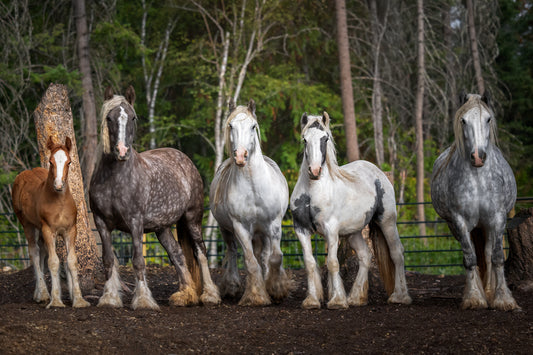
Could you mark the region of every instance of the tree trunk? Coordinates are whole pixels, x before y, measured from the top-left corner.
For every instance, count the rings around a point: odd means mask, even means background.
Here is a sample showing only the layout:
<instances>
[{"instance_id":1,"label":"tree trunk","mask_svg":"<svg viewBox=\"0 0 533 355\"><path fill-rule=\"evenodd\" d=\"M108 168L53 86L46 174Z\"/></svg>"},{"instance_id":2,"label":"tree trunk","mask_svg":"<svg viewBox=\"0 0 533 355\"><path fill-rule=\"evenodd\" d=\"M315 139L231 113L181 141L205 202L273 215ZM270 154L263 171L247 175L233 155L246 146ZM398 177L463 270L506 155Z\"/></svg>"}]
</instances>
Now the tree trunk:
<instances>
[{"instance_id":1,"label":"tree trunk","mask_svg":"<svg viewBox=\"0 0 533 355\"><path fill-rule=\"evenodd\" d=\"M71 160L69 175L69 186L77 207L77 227L76 252L78 257L80 286L85 292L94 288L94 273L102 267L98 255L95 237L89 226L83 183L74 130L72 114L66 86L52 83L46 91L34 113L34 119L36 128L41 164L44 168L49 169L49 152L45 145L49 136L53 137L54 142L63 143L68 135L72 141ZM61 260L65 260L64 248L60 253Z\"/></svg>"},{"instance_id":2,"label":"tree trunk","mask_svg":"<svg viewBox=\"0 0 533 355\"><path fill-rule=\"evenodd\" d=\"M348 161L358 160L360 155L359 151L356 124L354 107L350 57L347 24L346 5L345 0L336 0L337 30L337 36L339 56L340 76L341 90L343 109L346 140L347 157Z\"/></svg>"},{"instance_id":3,"label":"tree trunk","mask_svg":"<svg viewBox=\"0 0 533 355\"><path fill-rule=\"evenodd\" d=\"M371 16L372 30L372 48L374 64L373 71L372 111L373 124L374 128L374 140L376 155L376 163L380 168L384 162L383 128L383 121L382 117L383 113L382 102L382 93L380 73L380 62L381 42L384 31L385 30L381 28L378 16L376 0L371 0L369 4Z\"/></svg>"},{"instance_id":4,"label":"tree trunk","mask_svg":"<svg viewBox=\"0 0 533 355\"><path fill-rule=\"evenodd\" d=\"M425 64L424 25L424 19L423 0L417 0L418 16L418 78L415 111L416 146L417 165L416 172L416 190L418 206L417 209L417 215L418 221L425 221L424 200L424 162L423 127L423 108L425 85ZM426 227L424 222L419 225L419 235L426 236Z\"/></svg>"},{"instance_id":5,"label":"tree trunk","mask_svg":"<svg viewBox=\"0 0 533 355\"><path fill-rule=\"evenodd\" d=\"M508 283L517 285L524 283L533 285L533 208L521 210L508 224L507 230L508 234L509 250L509 254L505 266L506 276Z\"/></svg>"},{"instance_id":6,"label":"tree trunk","mask_svg":"<svg viewBox=\"0 0 533 355\"><path fill-rule=\"evenodd\" d=\"M82 75L83 101L84 129L84 139L82 167L82 171L85 184L85 190L88 193L89 184L94 171L97 157L96 153L97 141L97 120L93 84L91 74L91 69L89 53L89 36L87 26L85 0L73 0L73 8L76 25L77 39L77 45L80 71Z\"/></svg>"},{"instance_id":7,"label":"tree trunk","mask_svg":"<svg viewBox=\"0 0 533 355\"><path fill-rule=\"evenodd\" d=\"M483 76L482 74L480 58L478 48L477 38L475 25L474 18L474 8L472 0L466 0L467 9L468 17L468 29L470 40L473 64L474 64L475 73L479 94L485 94L485 89Z\"/></svg>"}]
</instances>

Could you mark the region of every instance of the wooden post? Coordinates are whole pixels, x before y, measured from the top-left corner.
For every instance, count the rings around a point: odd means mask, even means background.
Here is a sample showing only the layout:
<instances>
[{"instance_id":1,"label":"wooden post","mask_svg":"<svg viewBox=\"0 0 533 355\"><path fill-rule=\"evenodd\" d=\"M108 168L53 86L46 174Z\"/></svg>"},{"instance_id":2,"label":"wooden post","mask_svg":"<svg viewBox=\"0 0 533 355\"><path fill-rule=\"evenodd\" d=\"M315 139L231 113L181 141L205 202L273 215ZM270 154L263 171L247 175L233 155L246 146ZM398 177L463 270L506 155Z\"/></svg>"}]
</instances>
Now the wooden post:
<instances>
[{"instance_id":1,"label":"wooden post","mask_svg":"<svg viewBox=\"0 0 533 355\"><path fill-rule=\"evenodd\" d=\"M89 222L82 177L75 136L72 115L67 88L63 85L51 83L33 114L37 133L38 144L42 167L49 169L49 152L45 145L50 135L56 143L64 143L67 136L72 140L71 161L68 179L70 189L77 206L77 228L76 251L78 257L80 286L85 293L94 288L94 274L101 266L98 256L95 236L91 231ZM60 258L65 261L65 249L59 251Z\"/></svg>"}]
</instances>

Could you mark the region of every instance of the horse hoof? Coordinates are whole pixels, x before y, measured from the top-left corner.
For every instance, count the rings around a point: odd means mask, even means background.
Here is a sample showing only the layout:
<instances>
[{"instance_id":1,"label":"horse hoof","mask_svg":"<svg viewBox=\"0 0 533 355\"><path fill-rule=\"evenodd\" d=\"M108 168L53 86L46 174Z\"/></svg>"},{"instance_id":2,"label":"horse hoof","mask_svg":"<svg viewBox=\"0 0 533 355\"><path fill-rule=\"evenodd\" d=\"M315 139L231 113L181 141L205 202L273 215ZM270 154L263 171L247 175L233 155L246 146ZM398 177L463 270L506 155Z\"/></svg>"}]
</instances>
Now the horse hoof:
<instances>
[{"instance_id":1,"label":"horse hoof","mask_svg":"<svg viewBox=\"0 0 533 355\"><path fill-rule=\"evenodd\" d=\"M201 296L200 299L201 303L205 306L217 306L221 303L221 299L217 292L216 294L204 292Z\"/></svg>"},{"instance_id":2,"label":"horse hoof","mask_svg":"<svg viewBox=\"0 0 533 355\"><path fill-rule=\"evenodd\" d=\"M311 297L307 297L302 303L302 308L305 309L320 309L321 307L321 305L319 301L315 298Z\"/></svg>"},{"instance_id":3,"label":"horse hoof","mask_svg":"<svg viewBox=\"0 0 533 355\"><path fill-rule=\"evenodd\" d=\"M388 299L387 303L398 304L403 304L408 305L412 303L412 298L407 293L403 294L401 294L393 293Z\"/></svg>"},{"instance_id":4,"label":"horse hoof","mask_svg":"<svg viewBox=\"0 0 533 355\"><path fill-rule=\"evenodd\" d=\"M488 308L488 305L485 299L475 299L471 298L469 299L463 299L461 307L463 310L470 309L484 309Z\"/></svg>"},{"instance_id":5,"label":"horse hoof","mask_svg":"<svg viewBox=\"0 0 533 355\"><path fill-rule=\"evenodd\" d=\"M48 309L52 307L56 307L61 308L65 307L65 306L61 300L52 300L46 307L46 309Z\"/></svg>"},{"instance_id":6,"label":"horse hoof","mask_svg":"<svg viewBox=\"0 0 533 355\"><path fill-rule=\"evenodd\" d=\"M73 308L83 308L91 306L91 304L87 301L85 299L81 298L74 301L72 305Z\"/></svg>"},{"instance_id":7,"label":"horse hoof","mask_svg":"<svg viewBox=\"0 0 533 355\"><path fill-rule=\"evenodd\" d=\"M239 302L238 304L239 306L252 307L256 307L267 306L271 305L271 300L268 298L261 298L257 297L255 298L245 297L243 296Z\"/></svg>"},{"instance_id":8,"label":"horse hoof","mask_svg":"<svg viewBox=\"0 0 533 355\"><path fill-rule=\"evenodd\" d=\"M348 305L351 306L366 306L368 303L368 299L365 297L360 296L362 297L356 296L358 297L349 297L348 300Z\"/></svg>"},{"instance_id":9,"label":"horse hoof","mask_svg":"<svg viewBox=\"0 0 533 355\"><path fill-rule=\"evenodd\" d=\"M330 302L332 301L328 302L327 307L328 309L333 310L348 309L348 303L346 302Z\"/></svg>"},{"instance_id":10,"label":"horse hoof","mask_svg":"<svg viewBox=\"0 0 533 355\"><path fill-rule=\"evenodd\" d=\"M100 297L99 302L96 307L103 307L122 308L123 304L121 298L117 296L113 296L108 294L105 294Z\"/></svg>"},{"instance_id":11,"label":"horse hoof","mask_svg":"<svg viewBox=\"0 0 533 355\"><path fill-rule=\"evenodd\" d=\"M183 290L175 293L170 296L169 300L169 304L173 306L190 306L197 305L199 302L198 296L195 290L191 287L188 287Z\"/></svg>"}]
</instances>

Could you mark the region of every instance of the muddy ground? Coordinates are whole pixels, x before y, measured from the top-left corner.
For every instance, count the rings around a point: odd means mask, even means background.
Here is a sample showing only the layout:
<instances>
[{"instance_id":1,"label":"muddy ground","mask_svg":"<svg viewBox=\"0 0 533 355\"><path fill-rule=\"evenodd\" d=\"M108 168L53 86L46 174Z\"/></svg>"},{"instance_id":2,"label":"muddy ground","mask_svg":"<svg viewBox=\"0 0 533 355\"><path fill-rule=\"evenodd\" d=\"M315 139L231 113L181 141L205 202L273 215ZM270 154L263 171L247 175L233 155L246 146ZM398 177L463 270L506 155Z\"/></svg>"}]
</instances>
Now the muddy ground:
<instances>
[{"instance_id":1,"label":"muddy ground","mask_svg":"<svg viewBox=\"0 0 533 355\"><path fill-rule=\"evenodd\" d=\"M300 305L305 296L306 283L303 270L291 270L296 287L290 297L279 304L260 308L245 308L237 305L237 300L225 300L219 307L169 307L167 299L176 290L175 273L171 268L150 267L148 271L149 284L156 299L161 306L161 312L145 311L133 311L128 306L132 295L125 295L125 309L105 309L94 307L103 287L103 280L98 280L96 289L90 294L85 295L93 307L82 309L65 308L48 310L32 301L34 279L32 269L16 272L0 273L0 354L40 353L131 354L231 353L308 354L324 353L333 354L368 353L425 354L453 354L466 353L499 354L533 354L533 294L517 289L512 290L522 310L510 312L490 310L462 311L460 307L464 276L439 276L407 273L407 281L414 304L408 306L387 304L384 289L375 274L371 279L368 306L356 307L341 311L300 309ZM134 281L130 268L121 267L122 278L132 286ZM221 270L212 270L214 281L220 280ZM351 273L345 272L345 278L350 279Z\"/></svg>"}]
</instances>

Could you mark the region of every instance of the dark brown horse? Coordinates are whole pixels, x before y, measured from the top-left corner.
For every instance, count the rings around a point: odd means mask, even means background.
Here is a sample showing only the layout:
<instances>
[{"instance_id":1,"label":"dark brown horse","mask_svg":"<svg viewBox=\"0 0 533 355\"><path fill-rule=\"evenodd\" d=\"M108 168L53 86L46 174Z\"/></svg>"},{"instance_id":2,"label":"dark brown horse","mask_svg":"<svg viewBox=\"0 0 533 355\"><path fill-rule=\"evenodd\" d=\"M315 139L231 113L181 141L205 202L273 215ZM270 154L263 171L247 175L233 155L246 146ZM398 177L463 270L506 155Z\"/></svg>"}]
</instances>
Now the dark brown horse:
<instances>
[{"instance_id":1,"label":"dark brown horse","mask_svg":"<svg viewBox=\"0 0 533 355\"><path fill-rule=\"evenodd\" d=\"M67 252L67 274L70 296L73 307L86 307L91 305L83 299L79 285L77 273L77 259L75 251L77 209L67 182L69 167L71 160L69 155L72 144L70 138L66 138L65 145L55 144L50 136L46 145L50 152L50 169L38 168L24 171L17 176L14 182L12 192L12 200L14 211L23 227L28 243L29 252L36 276L36 287L33 299L38 302L50 301L47 307L64 307L61 297L61 291L59 275L59 259L56 253L56 237L63 236ZM43 270L47 250L48 252L48 267L51 273L52 285L51 299L44 279Z\"/></svg>"},{"instance_id":2,"label":"dark brown horse","mask_svg":"<svg viewBox=\"0 0 533 355\"><path fill-rule=\"evenodd\" d=\"M110 87L106 90L102 113L102 139L103 151L90 185L90 202L96 226L102 239L104 265L107 279L103 294L99 301L99 306L123 307L120 292L120 280L114 261L111 232L116 229L132 234L133 247L133 265L137 281L131 308L159 309L147 285L144 259L142 253L142 232L155 232L177 271L180 289L170 297L170 305L193 305L199 303L198 294L203 304L219 304L220 300L218 289L212 281L207 263L206 250L201 233L201 225L203 213L203 184L200 174L190 159L180 151L170 148L161 148L139 153L132 147L135 133L136 114L134 109L135 91L131 85L124 96L114 95ZM171 230L173 225L177 226L179 244L175 239ZM199 263L201 275L198 271Z\"/></svg>"}]
</instances>

